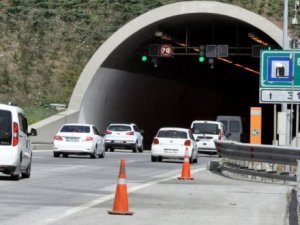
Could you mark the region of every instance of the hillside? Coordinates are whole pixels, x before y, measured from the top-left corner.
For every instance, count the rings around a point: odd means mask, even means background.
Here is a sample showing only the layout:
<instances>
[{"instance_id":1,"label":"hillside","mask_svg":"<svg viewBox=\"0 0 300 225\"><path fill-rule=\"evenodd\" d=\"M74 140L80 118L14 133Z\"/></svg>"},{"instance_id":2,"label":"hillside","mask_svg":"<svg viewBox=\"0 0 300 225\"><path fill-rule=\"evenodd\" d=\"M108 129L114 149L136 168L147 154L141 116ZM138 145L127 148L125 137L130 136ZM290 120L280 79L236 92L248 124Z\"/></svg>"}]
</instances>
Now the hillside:
<instances>
[{"instance_id":1,"label":"hillside","mask_svg":"<svg viewBox=\"0 0 300 225\"><path fill-rule=\"evenodd\" d=\"M1 32L0 39L1 43L0 50L0 102L5 103L12 101L22 106L27 106L32 123L48 115L43 112L51 102L64 103L68 104L69 99L78 78L85 65L93 54L109 36L128 21L149 10L160 6L179 1L168 0L67 0L1 0L0 5L0 26ZM267 17L275 23L280 25L282 19L283 1L275 0L224 0L219 2L235 4ZM34 114L38 111L40 115Z\"/></svg>"}]
</instances>

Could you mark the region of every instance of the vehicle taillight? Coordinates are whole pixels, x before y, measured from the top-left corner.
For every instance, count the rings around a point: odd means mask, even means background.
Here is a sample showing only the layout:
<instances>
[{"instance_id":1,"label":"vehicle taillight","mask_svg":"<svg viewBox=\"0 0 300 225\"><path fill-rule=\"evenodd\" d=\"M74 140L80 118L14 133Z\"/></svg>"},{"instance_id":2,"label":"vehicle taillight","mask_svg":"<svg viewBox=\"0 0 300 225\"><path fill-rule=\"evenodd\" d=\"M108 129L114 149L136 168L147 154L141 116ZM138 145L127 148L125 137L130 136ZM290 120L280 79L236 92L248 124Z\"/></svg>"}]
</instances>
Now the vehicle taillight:
<instances>
[{"instance_id":1,"label":"vehicle taillight","mask_svg":"<svg viewBox=\"0 0 300 225\"><path fill-rule=\"evenodd\" d=\"M85 140L86 141L92 141L93 139L93 137L89 136L87 136Z\"/></svg>"},{"instance_id":2,"label":"vehicle taillight","mask_svg":"<svg viewBox=\"0 0 300 225\"><path fill-rule=\"evenodd\" d=\"M106 134L104 135L108 135L113 133L112 132L108 130L107 129L104 133Z\"/></svg>"},{"instance_id":3,"label":"vehicle taillight","mask_svg":"<svg viewBox=\"0 0 300 225\"><path fill-rule=\"evenodd\" d=\"M127 132L126 135L134 135L134 131L129 131L131 132Z\"/></svg>"},{"instance_id":4,"label":"vehicle taillight","mask_svg":"<svg viewBox=\"0 0 300 225\"><path fill-rule=\"evenodd\" d=\"M218 129L218 140L221 140L221 129Z\"/></svg>"},{"instance_id":5,"label":"vehicle taillight","mask_svg":"<svg viewBox=\"0 0 300 225\"><path fill-rule=\"evenodd\" d=\"M184 145L187 146L191 146L191 141L189 140L185 140Z\"/></svg>"},{"instance_id":6,"label":"vehicle taillight","mask_svg":"<svg viewBox=\"0 0 300 225\"><path fill-rule=\"evenodd\" d=\"M61 141L63 140L61 136L57 135L55 137L54 135L54 140Z\"/></svg>"},{"instance_id":7,"label":"vehicle taillight","mask_svg":"<svg viewBox=\"0 0 300 225\"><path fill-rule=\"evenodd\" d=\"M15 121L13 124L13 146L16 146L18 144L19 136L19 128L17 123Z\"/></svg>"},{"instance_id":8,"label":"vehicle taillight","mask_svg":"<svg viewBox=\"0 0 300 225\"><path fill-rule=\"evenodd\" d=\"M153 140L153 144L159 144L159 142L158 138L154 138Z\"/></svg>"}]
</instances>

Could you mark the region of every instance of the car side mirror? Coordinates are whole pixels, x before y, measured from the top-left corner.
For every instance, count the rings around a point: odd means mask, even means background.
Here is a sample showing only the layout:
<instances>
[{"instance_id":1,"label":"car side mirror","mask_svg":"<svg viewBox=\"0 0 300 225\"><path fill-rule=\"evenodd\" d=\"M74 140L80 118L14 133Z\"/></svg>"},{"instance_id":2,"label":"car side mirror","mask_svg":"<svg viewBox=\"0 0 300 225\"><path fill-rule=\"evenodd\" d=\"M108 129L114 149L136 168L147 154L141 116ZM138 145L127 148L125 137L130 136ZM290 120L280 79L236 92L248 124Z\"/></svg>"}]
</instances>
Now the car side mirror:
<instances>
[{"instance_id":1,"label":"car side mirror","mask_svg":"<svg viewBox=\"0 0 300 225\"><path fill-rule=\"evenodd\" d=\"M27 134L30 136L37 136L37 130L33 128L32 127L30 133Z\"/></svg>"},{"instance_id":2,"label":"car side mirror","mask_svg":"<svg viewBox=\"0 0 300 225\"><path fill-rule=\"evenodd\" d=\"M197 137L196 142L199 142L201 140L198 138Z\"/></svg>"}]
</instances>

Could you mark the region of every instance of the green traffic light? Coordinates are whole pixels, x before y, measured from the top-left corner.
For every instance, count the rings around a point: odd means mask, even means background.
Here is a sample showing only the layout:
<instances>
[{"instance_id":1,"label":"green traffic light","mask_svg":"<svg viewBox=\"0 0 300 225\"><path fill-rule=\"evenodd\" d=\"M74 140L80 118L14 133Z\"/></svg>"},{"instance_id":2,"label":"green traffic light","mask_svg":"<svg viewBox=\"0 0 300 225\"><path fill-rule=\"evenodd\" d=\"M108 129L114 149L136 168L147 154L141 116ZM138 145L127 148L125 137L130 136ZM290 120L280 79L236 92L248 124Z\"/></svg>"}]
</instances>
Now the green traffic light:
<instances>
[{"instance_id":1,"label":"green traffic light","mask_svg":"<svg viewBox=\"0 0 300 225\"><path fill-rule=\"evenodd\" d=\"M205 57L201 56L200 56L198 60L199 60L199 62L203 63L205 61Z\"/></svg>"},{"instance_id":2,"label":"green traffic light","mask_svg":"<svg viewBox=\"0 0 300 225\"><path fill-rule=\"evenodd\" d=\"M143 55L141 58L142 61L145 62L149 59L148 58L146 55Z\"/></svg>"}]
</instances>

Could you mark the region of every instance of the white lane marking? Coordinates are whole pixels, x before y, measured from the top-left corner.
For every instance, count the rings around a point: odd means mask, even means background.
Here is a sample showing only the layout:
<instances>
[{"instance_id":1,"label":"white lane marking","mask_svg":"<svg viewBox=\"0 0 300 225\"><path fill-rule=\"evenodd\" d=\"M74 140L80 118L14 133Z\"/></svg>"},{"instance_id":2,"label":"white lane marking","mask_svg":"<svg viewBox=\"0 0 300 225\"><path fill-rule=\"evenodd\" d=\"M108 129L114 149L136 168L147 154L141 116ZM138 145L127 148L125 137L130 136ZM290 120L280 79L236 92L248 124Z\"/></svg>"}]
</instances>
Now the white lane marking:
<instances>
[{"instance_id":1,"label":"white lane marking","mask_svg":"<svg viewBox=\"0 0 300 225\"><path fill-rule=\"evenodd\" d=\"M110 200L114 199L115 195L115 193L113 193L89 202L73 208L66 211L61 215L56 217L57 218L50 218L46 219L43 221L39 221L39 225L45 224L46 225L60 220L72 215L88 209L93 207L96 205L98 205ZM154 181L132 187L128 189L128 193L131 193L148 187L156 184L174 179L178 178L178 174L173 176L172 177L164 178ZM197 172L206 170L206 168L199 168L197 169L191 170L191 173L197 173Z\"/></svg>"}]
</instances>

